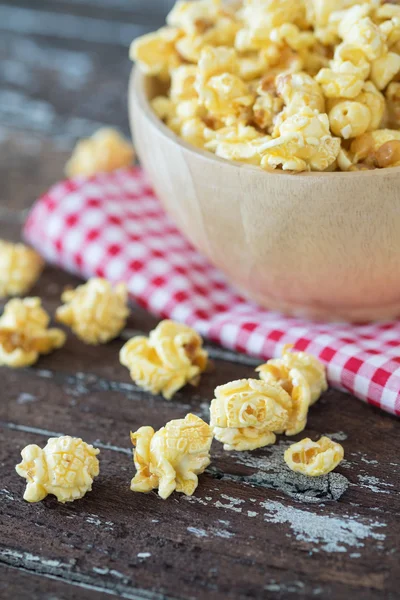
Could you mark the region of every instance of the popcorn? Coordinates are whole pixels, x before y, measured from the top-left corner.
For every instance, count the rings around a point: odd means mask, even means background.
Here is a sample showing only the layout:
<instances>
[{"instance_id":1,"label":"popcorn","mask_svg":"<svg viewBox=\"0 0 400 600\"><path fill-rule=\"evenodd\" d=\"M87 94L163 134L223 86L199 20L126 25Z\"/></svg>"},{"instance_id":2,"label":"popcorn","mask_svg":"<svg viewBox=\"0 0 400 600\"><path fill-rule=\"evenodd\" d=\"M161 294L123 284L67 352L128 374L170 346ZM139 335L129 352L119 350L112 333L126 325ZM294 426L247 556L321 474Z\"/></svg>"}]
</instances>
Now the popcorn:
<instances>
[{"instance_id":1,"label":"popcorn","mask_svg":"<svg viewBox=\"0 0 400 600\"><path fill-rule=\"evenodd\" d=\"M16 472L28 481L24 495L24 499L29 502L38 502L42 500L49 494L54 494L60 503L70 502L82 498L92 487L93 480L99 473L99 462L96 456L99 454L99 450L77 438L66 436L55 438L50 438L43 449L34 444L26 446L21 452L22 462L16 466Z\"/></svg>"},{"instance_id":2,"label":"popcorn","mask_svg":"<svg viewBox=\"0 0 400 600\"><path fill-rule=\"evenodd\" d=\"M115 130L111 128L101 128L92 137L78 142L69 161L66 164L65 170L67 177L74 177L80 175L89 176L101 172L108 172L131 165L135 156L134 147L127 141Z\"/></svg>"},{"instance_id":3,"label":"popcorn","mask_svg":"<svg viewBox=\"0 0 400 600\"><path fill-rule=\"evenodd\" d=\"M312 47L315 43L315 37L313 33L308 31L301 31L299 27L292 23L285 23L275 28L271 32L269 37L272 42L279 44L285 44L290 48L296 51L298 51Z\"/></svg>"},{"instance_id":4,"label":"popcorn","mask_svg":"<svg viewBox=\"0 0 400 600\"><path fill-rule=\"evenodd\" d=\"M283 106L283 100L272 93L267 92L260 96L258 96L253 106L253 121L260 129L269 130L271 129L278 115L281 111Z\"/></svg>"},{"instance_id":5,"label":"popcorn","mask_svg":"<svg viewBox=\"0 0 400 600\"><path fill-rule=\"evenodd\" d=\"M200 100L211 115L221 118L225 120L231 117L235 119L240 118L246 108L251 108L255 99L255 95L249 91L248 85L237 76L229 73L222 73L224 74L214 76L210 78L200 95Z\"/></svg>"},{"instance_id":6,"label":"popcorn","mask_svg":"<svg viewBox=\"0 0 400 600\"><path fill-rule=\"evenodd\" d=\"M396 84L400 76L400 6L380 0L244 0L227 4L220 0L178 1L167 19L168 26L134 42L132 54L144 71L170 83L166 96L152 100L153 109L172 131L194 146L214 152L220 158L237 161L270 170L277 168L296 172L348 170L376 168L383 160L369 160L368 164L354 159L348 141L386 126L398 129ZM225 128L254 127L259 136L224 139ZM382 159L396 165L397 151L391 143L390 158Z\"/></svg>"},{"instance_id":7,"label":"popcorn","mask_svg":"<svg viewBox=\"0 0 400 600\"><path fill-rule=\"evenodd\" d=\"M37 298L27 298L25 299L13 299L8 302L0 319L0 366L5 366L17 368L33 365L38 359L41 354L47 354L64 345L66 338L65 334L60 329L48 328L50 318L46 311L41 307L41 300Z\"/></svg>"},{"instance_id":8,"label":"popcorn","mask_svg":"<svg viewBox=\"0 0 400 600\"><path fill-rule=\"evenodd\" d=\"M324 475L335 469L344 457L344 451L341 445L324 436L317 442L313 442L310 438L306 438L290 446L284 453L284 460L291 470L301 473L308 476L319 476Z\"/></svg>"},{"instance_id":9,"label":"popcorn","mask_svg":"<svg viewBox=\"0 0 400 600\"><path fill-rule=\"evenodd\" d=\"M167 17L167 24L179 30L183 30L187 35L193 35L204 32L208 28L213 26L217 21L221 14L222 8L221 0L199 0L195 2L178 0L173 8Z\"/></svg>"},{"instance_id":10,"label":"popcorn","mask_svg":"<svg viewBox=\"0 0 400 600\"><path fill-rule=\"evenodd\" d=\"M173 102L178 102L186 100L192 100L193 98L197 98L197 93L194 87L198 70L197 66L193 65L183 65L171 71L171 78L170 97Z\"/></svg>"},{"instance_id":11,"label":"popcorn","mask_svg":"<svg viewBox=\"0 0 400 600\"><path fill-rule=\"evenodd\" d=\"M343 43L337 46L334 53L334 57L331 63L331 69L337 73L343 73L354 74L360 79L365 80L368 78L370 71L370 63L367 59L362 49L352 44L343 42Z\"/></svg>"},{"instance_id":12,"label":"popcorn","mask_svg":"<svg viewBox=\"0 0 400 600\"><path fill-rule=\"evenodd\" d=\"M210 404L210 425L216 439L224 444L224 449L241 451L254 449L275 443L276 439L275 433L279 433L285 430L289 422L289 417L292 406L292 398L280 385L252 379L242 379L217 387L215 391L215 397Z\"/></svg>"},{"instance_id":13,"label":"popcorn","mask_svg":"<svg viewBox=\"0 0 400 600\"><path fill-rule=\"evenodd\" d=\"M299 352L291 351L291 345L285 345L283 349L281 358L271 359L256 369L260 374L261 379L269 383L276 383L284 388L290 394L292 393L293 383L289 372L293 369L298 370L305 378L310 388L310 403L313 404L319 399L322 393L328 389L325 368L323 364L315 357L304 352Z\"/></svg>"},{"instance_id":14,"label":"popcorn","mask_svg":"<svg viewBox=\"0 0 400 600\"><path fill-rule=\"evenodd\" d=\"M195 331L188 326L176 323L170 320L166 320L159 323L155 330L150 333L149 337L139 336L130 339L122 348L120 354L120 362L130 370L130 375L136 384L153 394L163 393L164 398L169 400L178 390L188 383L196 384L201 374L206 368L208 360L207 352L202 348L202 339Z\"/></svg>"},{"instance_id":15,"label":"popcorn","mask_svg":"<svg viewBox=\"0 0 400 600\"><path fill-rule=\"evenodd\" d=\"M370 168L383 168L400 166L400 131L387 129L382 129L367 133L354 139L350 147L350 152L353 157L353 165L363 161L366 166Z\"/></svg>"},{"instance_id":16,"label":"popcorn","mask_svg":"<svg viewBox=\"0 0 400 600\"><path fill-rule=\"evenodd\" d=\"M137 472L131 483L131 490L135 492L149 492L157 487L160 498L167 499L173 491L181 492L188 496L192 496L198 485L198 475L202 473L210 463L210 449L212 441L212 432L210 426L200 418L192 414L188 414L184 419L172 420L155 433L153 427L141 427L135 433L131 433L131 440L135 447L134 456L134 461Z\"/></svg>"},{"instance_id":17,"label":"popcorn","mask_svg":"<svg viewBox=\"0 0 400 600\"><path fill-rule=\"evenodd\" d=\"M344 32L345 41L361 49L368 60L373 61L377 59L385 53L386 49L386 42L385 37L381 30L368 16L351 25L346 33ZM345 21L342 21L341 26L343 32L345 25Z\"/></svg>"},{"instance_id":18,"label":"popcorn","mask_svg":"<svg viewBox=\"0 0 400 600\"><path fill-rule=\"evenodd\" d=\"M324 367L320 361L311 355L301 352L289 352L290 346L286 346L283 350L282 358L272 359L255 370L260 373L260 378L268 384L280 386L292 397L292 407L289 414L289 418L285 430L285 435L295 435L305 428L307 420L309 406L317 401L323 391L327 390L327 385Z\"/></svg>"},{"instance_id":19,"label":"popcorn","mask_svg":"<svg viewBox=\"0 0 400 600\"><path fill-rule=\"evenodd\" d=\"M44 265L42 258L32 249L20 243L14 244L0 239L0 299L9 296L22 295L28 292L36 282L40 275Z\"/></svg>"},{"instance_id":20,"label":"popcorn","mask_svg":"<svg viewBox=\"0 0 400 600\"><path fill-rule=\"evenodd\" d=\"M249 164L260 165L261 157L258 151L259 146L270 138L261 134L253 127L243 125L239 124L217 130L206 144L205 147L214 151L216 155L229 160L245 162Z\"/></svg>"},{"instance_id":21,"label":"popcorn","mask_svg":"<svg viewBox=\"0 0 400 600\"><path fill-rule=\"evenodd\" d=\"M307 108L303 108L297 114L286 119L280 127L280 136L267 142L260 146L259 150L262 155L261 165L265 168L274 168L281 166L283 170L291 170L296 171L313 170L322 171L328 168L336 159L340 149L340 140L331 136L329 129L329 123L327 115L318 113Z\"/></svg>"},{"instance_id":22,"label":"popcorn","mask_svg":"<svg viewBox=\"0 0 400 600\"><path fill-rule=\"evenodd\" d=\"M176 43L181 36L181 32L177 28L169 27L164 27L155 32L147 34L135 39L132 43L130 49L130 59L136 61L142 71L147 75L156 75L162 80L168 80L171 70L179 66L182 61L175 47Z\"/></svg>"},{"instance_id":23,"label":"popcorn","mask_svg":"<svg viewBox=\"0 0 400 600\"><path fill-rule=\"evenodd\" d=\"M378 89L381 90L387 87L387 86L398 73L400 70L400 55L394 52L388 52L371 63L371 79Z\"/></svg>"},{"instance_id":24,"label":"popcorn","mask_svg":"<svg viewBox=\"0 0 400 600\"><path fill-rule=\"evenodd\" d=\"M336 103L329 113L330 128L335 135L340 136L345 139L353 138L366 132L369 128L371 120L371 114L369 109L360 102L347 100Z\"/></svg>"},{"instance_id":25,"label":"popcorn","mask_svg":"<svg viewBox=\"0 0 400 600\"><path fill-rule=\"evenodd\" d=\"M183 139L191 144L196 147L203 148L206 142L206 133L207 127L202 119L195 117L194 118L188 119L184 121L181 126L180 134Z\"/></svg>"},{"instance_id":26,"label":"popcorn","mask_svg":"<svg viewBox=\"0 0 400 600\"><path fill-rule=\"evenodd\" d=\"M127 305L127 289L125 283L120 283L113 289L111 285L107 280L99 278L92 278L86 284L78 286L75 290L67 290L63 293L61 298L64 305L58 308L56 312L56 320L70 327L79 338L87 344L96 345L106 343L118 336L124 327L129 313Z\"/></svg>"},{"instance_id":27,"label":"popcorn","mask_svg":"<svg viewBox=\"0 0 400 600\"><path fill-rule=\"evenodd\" d=\"M351 99L356 97L361 91L364 84L364 80L358 74L354 73L333 71L331 68L322 68L315 78L321 86L326 98L347 98Z\"/></svg>"},{"instance_id":28,"label":"popcorn","mask_svg":"<svg viewBox=\"0 0 400 600\"><path fill-rule=\"evenodd\" d=\"M311 109L316 112L325 113L325 100L320 86L311 76L303 72L291 74L278 75L276 79L276 89L278 94L283 100L285 107L279 115L274 119L275 125L273 132L274 137L280 136L280 128L283 122L289 117L297 115L304 109Z\"/></svg>"}]
</instances>

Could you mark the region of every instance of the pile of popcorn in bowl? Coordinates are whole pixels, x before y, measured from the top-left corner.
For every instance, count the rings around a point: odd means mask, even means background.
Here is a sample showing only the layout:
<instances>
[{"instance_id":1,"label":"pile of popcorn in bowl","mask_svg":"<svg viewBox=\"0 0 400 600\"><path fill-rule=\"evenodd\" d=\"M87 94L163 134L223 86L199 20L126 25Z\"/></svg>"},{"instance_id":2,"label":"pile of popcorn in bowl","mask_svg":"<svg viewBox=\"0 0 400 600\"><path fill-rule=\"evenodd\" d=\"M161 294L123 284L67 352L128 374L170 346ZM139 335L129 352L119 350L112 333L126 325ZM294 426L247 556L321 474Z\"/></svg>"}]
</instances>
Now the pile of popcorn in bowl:
<instances>
[{"instance_id":1,"label":"pile of popcorn in bowl","mask_svg":"<svg viewBox=\"0 0 400 600\"><path fill-rule=\"evenodd\" d=\"M239 3L225 3L220 0L178 1L168 16L167 26L134 40L130 54L144 74L158 78L163 94L151 99L152 110L173 132L192 145L215 153L218 157L262 167L266 170L281 169L287 171L350 171L400 166L400 5L382 0L243 0Z\"/></svg>"}]
</instances>

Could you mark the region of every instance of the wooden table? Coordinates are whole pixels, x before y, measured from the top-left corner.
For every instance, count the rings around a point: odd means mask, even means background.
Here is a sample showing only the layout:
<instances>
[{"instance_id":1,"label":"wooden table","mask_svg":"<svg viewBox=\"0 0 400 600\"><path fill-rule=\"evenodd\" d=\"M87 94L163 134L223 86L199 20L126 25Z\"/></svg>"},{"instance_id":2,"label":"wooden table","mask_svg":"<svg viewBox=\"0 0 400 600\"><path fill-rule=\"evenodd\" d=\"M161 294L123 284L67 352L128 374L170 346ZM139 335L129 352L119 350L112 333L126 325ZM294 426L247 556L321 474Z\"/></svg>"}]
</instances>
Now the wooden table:
<instances>
[{"instance_id":1,"label":"wooden table","mask_svg":"<svg viewBox=\"0 0 400 600\"><path fill-rule=\"evenodd\" d=\"M1 393L0 410L1 517L0 532L0 597L24 600L96 599L111 596L130 599L304 598L347 599L400 598L399 540L400 536L400 449L398 420L332 389L313 407L305 434L315 439L323 432L343 442L347 458L335 475L320 484L295 480L283 466L282 455L288 441L249 454L227 453L214 441L212 465L202 477L195 495L189 499L176 493L164 502L155 494L133 494L128 487L134 472L128 431L148 423L158 427L191 411L206 418L214 387L235 378L252 376L257 361L208 345L216 370L203 377L199 388L185 388L170 402L144 393L130 381L127 370L119 365L118 355L123 339L100 348L86 347L70 334L65 348L41 360L33 368L16 371L0 368ZM26 211L38 195L59 178L74 140L91 132L105 122L127 131L126 90L130 66L126 51L132 37L160 25L169 2L129 0L4 0L0 2L0 237L18 240ZM77 435L101 448L101 473L91 492L81 501L61 506L51 497L34 506L22 501L24 482L14 471L21 449L29 443L44 444L49 436L61 434ZM78 283L73 277L48 267L33 292L43 298L47 308L54 312L64 285ZM134 331L148 332L157 321L134 305L125 339Z\"/></svg>"}]
</instances>

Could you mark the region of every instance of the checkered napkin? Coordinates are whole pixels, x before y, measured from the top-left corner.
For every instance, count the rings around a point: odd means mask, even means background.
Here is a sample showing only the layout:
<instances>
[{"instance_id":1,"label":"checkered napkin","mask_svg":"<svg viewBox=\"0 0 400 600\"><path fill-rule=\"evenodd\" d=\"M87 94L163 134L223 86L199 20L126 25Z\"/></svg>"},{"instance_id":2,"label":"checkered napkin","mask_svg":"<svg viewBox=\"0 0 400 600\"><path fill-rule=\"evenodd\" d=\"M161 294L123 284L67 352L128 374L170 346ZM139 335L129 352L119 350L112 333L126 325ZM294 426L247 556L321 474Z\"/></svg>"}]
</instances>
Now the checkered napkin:
<instances>
[{"instance_id":1,"label":"checkered napkin","mask_svg":"<svg viewBox=\"0 0 400 600\"><path fill-rule=\"evenodd\" d=\"M265 359L279 354L284 344L291 343L298 349L317 355L326 365L331 386L350 392L359 398L390 413L400 415L400 321L355 325L340 323L309 322L265 310L240 296L230 287L222 273L212 266L191 246L166 215L140 168L132 168L90 177L80 177L57 184L34 205L25 226L25 237L48 261L82 277L101 276L113 282L125 280L132 298L160 317L168 317L188 324L205 336L229 348Z\"/></svg>"}]
</instances>

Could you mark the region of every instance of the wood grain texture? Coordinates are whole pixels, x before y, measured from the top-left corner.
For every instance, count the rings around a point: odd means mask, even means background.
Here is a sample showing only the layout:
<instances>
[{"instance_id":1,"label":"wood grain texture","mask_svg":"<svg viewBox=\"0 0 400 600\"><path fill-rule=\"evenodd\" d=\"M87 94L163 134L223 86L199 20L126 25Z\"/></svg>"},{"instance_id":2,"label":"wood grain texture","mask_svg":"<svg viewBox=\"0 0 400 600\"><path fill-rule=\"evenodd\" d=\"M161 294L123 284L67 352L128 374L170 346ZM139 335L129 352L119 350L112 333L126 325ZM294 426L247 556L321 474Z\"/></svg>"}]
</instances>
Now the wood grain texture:
<instances>
[{"instance_id":1,"label":"wood grain texture","mask_svg":"<svg viewBox=\"0 0 400 600\"><path fill-rule=\"evenodd\" d=\"M305 483L285 469L282 458L288 440L282 436L277 445L250 453L227 453L214 441L211 462L192 499L175 494L165 503L155 494L133 494L128 487L134 472L128 431L146 423L158 427L191 411L206 418L214 387L231 379L253 375L256 360L206 343L215 367L196 388L186 387L169 402L138 390L118 361L118 350L129 336L150 331L157 320L136 305L121 338L101 348L86 347L70 333L64 349L41 359L33 368L16 371L0 368L0 596L2 600L66 600L117 597L137 600L314 599L397 600L400 581L398 558L400 499L399 422L347 395L330 389L312 409L305 434L314 439L324 433L343 441L346 457L335 476L321 484ZM34 6L27 0L0 2L0 84L0 237L17 241L27 208L51 183L61 177L66 158L76 138L89 134L103 122L128 130L125 97L129 68L124 42L110 37L122 21L144 29L162 21L170 3L132 0L37 0ZM81 501L61 506L51 497L34 506L22 501L24 482L14 471L21 448L30 443L44 444L50 435L75 434L100 447L101 472L89 494ZM64 286L78 284L79 280L48 266L32 293L41 296L47 309L53 314ZM86 40L71 32L71 17L83 18L92 31ZM27 17L19 24L8 19L11 14ZM331 500L343 487L345 480L349 484L339 500ZM113 21L107 33L97 22ZM58 19L59 29L51 25L49 13Z\"/></svg>"},{"instance_id":2,"label":"wood grain texture","mask_svg":"<svg viewBox=\"0 0 400 600\"><path fill-rule=\"evenodd\" d=\"M144 77L137 68L131 78L129 98L131 124L137 152L161 201L175 222L195 246L226 274L231 282L244 294L267 308L298 316L319 319L357 321L394 318L400 314L400 216L398 209L398 193L400 181L400 167L352 173L314 173L288 174L278 170L272 173L253 166L220 159L211 153L194 147L179 138L162 123L151 109L149 100L161 92L154 78Z\"/></svg>"}]
</instances>

